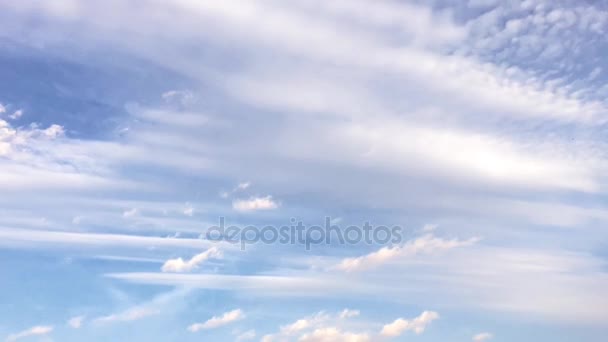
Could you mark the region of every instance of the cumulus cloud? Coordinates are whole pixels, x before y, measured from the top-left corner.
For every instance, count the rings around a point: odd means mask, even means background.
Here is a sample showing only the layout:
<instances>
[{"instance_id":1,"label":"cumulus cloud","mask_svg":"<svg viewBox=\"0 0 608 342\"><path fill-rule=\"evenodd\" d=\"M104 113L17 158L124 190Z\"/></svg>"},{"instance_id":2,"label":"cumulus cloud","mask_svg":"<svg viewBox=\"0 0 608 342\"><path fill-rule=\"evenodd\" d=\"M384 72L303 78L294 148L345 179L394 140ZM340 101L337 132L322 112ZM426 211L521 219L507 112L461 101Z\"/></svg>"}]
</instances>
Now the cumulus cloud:
<instances>
[{"instance_id":1,"label":"cumulus cloud","mask_svg":"<svg viewBox=\"0 0 608 342\"><path fill-rule=\"evenodd\" d=\"M261 342L279 342L288 341L311 342L362 342L374 340L368 332L353 332L344 328L349 326L344 319L358 317L360 313L358 310L345 309L341 312L330 314L323 311L317 313L297 320L289 324L282 325L277 333L264 335Z\"/></svg>"},{"instance_id":2,"label":"cumulus cloud","mask_svg":"<svg viewBox=\"0 0 608 342\"><path fill-rule=\"evenodd\" d=\"M6 339L7 342L13 342L18 340L24 338L35 336L40 336L47 335L53 331L54 327L52 326L35 326L29 329L13 334L9 335Z\"/></svg>"},{"instance_id":3,"label":"cumulus cloud","mask_svg":"<svg viewBox=\"0 0 608 342\"><path fill-rule=\"evenodd\" d=\"M320 312L311 316L299 319L289 324L281 326L278 332L273 334L267 334L262 338L262 342L266 342L281 341L295 335L302 333L308 329L312 329L316 327L320 327L331 319L331 316L324 312Z\"/></svg>"},{"instance_id":4,"label":"cumulus cloud","mask_svg":"<svg viewBox=\"0 0 608 342\"><path fill-rule=\"evenodd\" d=\"M455 248L469 246L476 243L480 239L474 238L466 240L451 239L449 240L437 237L431 234L427 234L408 242L400 246L384 247L375 252L360 257L352 258L347 258L343 260L334 268L348 272L360 271L379 266L388 262L400 256L413 256L419 254L430 254L449 250Z\"/></svg>"},{"instance_id":5,"label":"cumulus cloud","mask_svg":"<svg viewBox=\"0 0 608 342\"><path fill-rule=\"evenodd\" d=\"M389 324L384 325L380 333L383 336L390 337L394 337L399 336L405 332L410 330L415 332L416 334L420 334L424 332L428 325L433 321L439 318L439 314L435 312L431 311L424 311L421 315L411 320L407 320L400 318Z\"/></svg>"},{"instance_id":6,"label":"cumulus cloud","mask_svg":"<svg viewBox=\"0 0 608 342\"><path fill-rule=\"evenodd\" d=\"M23 114L23 110L21 109L15 111L10 115L8 116L10 119L15 120L19 119Z\"/></svg>"},{"instance_id":7,"label":"cumulus cloud","mask_svg":"<svg viewBox=\"0 0 608 342\"><path fill-rule=\"evenodd\" d=\"M225 313L220 316L215 316L203 323L196 323L189 326L187 330L191 332L197 332L201 330L212 329L220 327L240 320L246 317L244 313L241 309L236 309Z\"/></svg>"},{"instance_id":8,"label":"cumulus cloud","mask_svg":"<svg viewBox=\"0 0 608 342\"><path fill-rule=\"evenodd\" d=\"M5 156L9 157L13 156L18 160L23 160L23 154L33 149L35 145L39 144L42 142L55 139L63 136L65 132L62 126L54 124L44 129L39 128L35 123L26 128L14 128L11 124L4 120L0 119L0 156Z\"/></svg>"},{"instance_id":9,"label":"cumulus cloud","mask_svg":"<svg viewBox=\"0 0 608 342\"><path fill-rule=\"evenodd\" d=\"M240 199L233 201L233 209L237 211L246 212L251 211L266 210L270 210L277 209L280 205L275 201L273 199L271 195L264 197L252 197L246 200Z\"/></svg>"},{"instance_id":10,"label":"cumulus cloud","mask_svg":"<svg viewBox=\"0 0 608 342\"><path fill-rule=\"evenodd\" d=\"M71 328L77 329L81 327L84 321L85 317L85 316L80 315L82 316L77 316L70 318L67 322L68 326L73 327Z\"/></svg>"},{"instance_id":11,"label":"cumulus cloud","mask_svg":"<svg viewBox=\"0 0 608 342\"><path fill-rule=\"evenodd\" d=\"M196 268L201 264L210 259L218 259L223 257L222 251L216 247L212 247L207 250L194 256L190 260L184 261L182 258L170 259L165 262L161 268L162 272L173 272L178 273L183 272L187 272L191 271Z\"/></svg>"},{"instance_id":12,"label":"cumulus cloud","mask_svg":"<svg viewBox=\"0 0 608 342\"><path fill-rule=\"evenodd\" d=\"M345 309L340 313L339 317L344 319L347 318L356 317L360 315L360 311L358 310Z\"/></svg>"},{"instance_id":13,"label":"cumulus cloud","mask_svg":"<svg viewBox=\"0 0 608 342\"><path fill-rule=\"evenodd\" d=\"M366 342L370 341L369 335L364 333L360 333L360 334L348 332L343 332L338 329L334 327L323 328L315 329L313 332L305 334L298 339L298 342Z\"/></svg>"},{"instance_id":14,"label":"cumulus cloud","mask_svg":"<svg viewBox=\"0 0 608 342\"><path fill-rule=\"evenodd\" d=\"M475 342L484 342L489 340L493 338L493 334L485 332L484 333L480 333L473 336L472 341Z\"/></svg>"}]
</instances>

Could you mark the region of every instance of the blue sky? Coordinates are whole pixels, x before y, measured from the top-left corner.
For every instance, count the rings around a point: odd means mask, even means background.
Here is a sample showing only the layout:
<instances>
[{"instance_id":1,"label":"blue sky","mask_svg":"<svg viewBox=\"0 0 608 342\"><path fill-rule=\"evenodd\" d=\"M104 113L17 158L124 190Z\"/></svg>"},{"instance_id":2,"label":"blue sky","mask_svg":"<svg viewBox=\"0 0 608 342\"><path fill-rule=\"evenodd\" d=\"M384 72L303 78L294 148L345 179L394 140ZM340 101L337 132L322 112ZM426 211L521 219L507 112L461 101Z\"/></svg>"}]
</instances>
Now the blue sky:
<instances>
[{"instance_id":1,"label":"blue sky","mask_svg":"<svg viewBox=\"0 0 608 342\"><path fill-rule=\"evenodd\" d=\"M608 223L607 66L608 7L600 1L498 0L438 1L292 0L205 1L201 0L21 1L0 3L0 321L0 338L9 341L245 341L354 342L377 341L603 341L608 333ZM206 232L223 218L229 226L323 225L326 219L341 230L365 224L402 227L402 240L391 243L316 244L247 242L243 250L238 243L208 240Z\"/></svg>"}]
</instances>

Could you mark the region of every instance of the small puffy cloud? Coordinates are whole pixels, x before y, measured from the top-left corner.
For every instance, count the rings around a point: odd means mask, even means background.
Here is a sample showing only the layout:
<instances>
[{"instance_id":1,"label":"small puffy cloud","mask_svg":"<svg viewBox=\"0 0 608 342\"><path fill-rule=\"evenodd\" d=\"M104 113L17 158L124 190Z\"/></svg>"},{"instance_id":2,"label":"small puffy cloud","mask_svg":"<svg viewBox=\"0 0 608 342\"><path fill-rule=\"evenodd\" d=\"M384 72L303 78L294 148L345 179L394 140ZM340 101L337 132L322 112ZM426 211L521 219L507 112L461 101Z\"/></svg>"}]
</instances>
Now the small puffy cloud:
<instances>
[{"instance_id":1,"label":"small puffy cloud","mask_svg":"<svg viewBox=\"0 0 608 342\"><path fill-rule=\"evenodd\" d=\"M67 322L68 326L73 327L71 328L77 329L81 327L83 322L85 318L85 316L77 316L70 318Z\"/></svg>"},{"instance_id":2,"label":"small puffy cloud","mask_svg":"<svg viewBox=\"0 0 608 342\"><path fill-rule=\"evenodd\" d=\"M64 135L65 131L63 127L59 125L55 124L52 125L46 129L40 131L42 134L48 138L54 139Z\"/></svg>"},{"instance_id":3,"label":"small puffy cloud","mask_svg":"<svg viewBox=\"0 0 608 342\"><path fill-rule=\"evenodd\" d=\"M340 313L339 317L343 319L347 318L356 317L360 315L360 311L358 310L345 309Z\"/></svg>"},{"instance_id":4,"label":"small puffy cloud","mask_svg":"<svg viewBox=\"0 0 608 342\"><path fill-rule=\"evenodd\" d=\"M246 341L254 339L256 336L256 331L254 330L248 330L248 331L238 334L235 339L238 342Z\"/></svg>"},{"instance_id":5,"label":"small puffy cloud","mask_svg":"<svg viewBox=\"0 0 608 342\"><path fill-rule=\"evenodd\" d=\"M13 342L18 340L24 338L35 336L41 336L46 335L52 332L54 328L52 327L54 326L35 326L33 327L28 329L14 334L9 335L6 339L7 342Z\"/></svg>"},{"instance_id":6,"label":"small puffy cloud","mask_svg":"<svg viewBox=\"0 0 608 342\"><path fill-rule=\"evenodd\" d=\"M407 320L400 318L391 323L385 325L382 329L380 335L388 337L394 337L399 336L406 331L413 331L417 334L423 333L427 326L433 321L439 318L439 314L435 312L431 311L424 311L421 315L411 320Z\"/></svg>"},{"instance_id":7,"label":"small puffy cloud","mask_svg":"<svg viewBox=\"0 0 608 342\"><path fill-rule=\"evenodd\" d=\"M123 217L128 218L136 216L140 213L139 212L137 208L133 208L128 210L127 210L123 212Z\"/></svg>"},{"instance_id":8,"label":"small puffy cloud","mask_svg":"<svg viewBox=\"0 0 608 342\"><path fill-rule=\"evenodd\" d=\"M235 322L244 318L245 316L241 309L236 309L225 313L220 316L215 316L203 323L196 323L189 326L187 330L191 332L197 332L201 330L212 329L216 328Z\"/></svg>"},{"instance_id":9,"label":"small puffy cloud","mask_svg":"<svg viewBox=\"0 0 608 342\"><path fill-rule=\"evenodd\" d=\"M249 211L266 210L271 210L279 208L279 204L273 200L272 196L267 196L265 197L251 197L250 199L244 200L240 199L233 202L233 209L238 211L245 212Z\"/></svg>"},{"instance_id":10,"label":"small puffy cloud","mask_svg":"<svg viewBox=\"0 0 608 342\"><path fill-rule=\"evenodd\" d=\"M238 184L235 190L244 190L249 188L251 184L250 182L242 182Z\"/></svg>"},{"instance_id":11,"label":"small puffy cloud","mask_svg":"<svg viewBox=\"0 0 608 342\"><path fill-rule=\"evenodd\" d=\"M273 334L267 334L262 338L262 342L269 342L282 341L288 339L292 336L299 335L303 333L312 329L321 328L327 325L327 324L331 319L332 317L324 312L320 312L310 316L299 319L294 322L293 323L281 326L278 332Z\"/></svg>"},{"instance_id":12,"label":"small puffy cloud","mask_svg":"<svg viewBox=\"0 0 608 342\"><path fill-rule=\"evenodd\" d=\"M491 333L483 332L485 333L480 333L473 336L472 341L475 342L484 342L489 340L493 338L493 336Z\"/></svg>"},{"instance_id":13,"label":"small puffy cloud","mask_svg":"<svg viewBox=\"0 0 608 342\"><path fill-rule=\"evenodd\" d=\"M187 216L193 216L194 212L194 208L193 207L190 203L186 203L184 208L183 210L183 214Z\"/></svg>"},{"instance_id":14,"label":"small puffy cloud","mask_svg":"<svg viewBox=\"0 0 608 342\"><path fill-rule=\"evenodd\" d=\"M332 327L325 328L320 328L315 330L311 333L305 334L298 339L299 342L362 342L366 342L370 341L370 336L364 333L356 334L358 333L344 332L340 331L338 328Z\"/></svg>"},{"instance_id":15,"label":"small puffy cloud","mask_svg":"<svg viewBox=\"0 0 608 342\"><path fill-rule=\"evenodd\" d=\"M54 124L45 129L40 129L35 123L26 128L15 128L7 121L0 119L0 156L9 156L13 152L31 148L36 145L36 142L52 140L64 135L64 130L62 126Z\"/></svg>"},{"instance_id":16,"label":"small puffy cloud","mask_svg":"<svg viewBox=\"0 0 608 342\"><path fill-rule=\"evenodd\" d=\"M479 241L478 237L465 240L451 239L449 240L436 237L431 234L427 234L414 240L408 242L400 246L384 247L375 252L360 257L352 258L347 258L343 260L334 268L348 272L360 271L381 265L397 257L404 256L409 256L421 254L430 254L460 247L469 246Z\"/></svg>"},{"instance_id":17,"label":"small puffy cloud","mask_svg":"<svg viewBox=\"0 0 608 342\"><path fill-rule=\"evenodd\" d=\"M152 308L136 307L116 314L112 314L107 316L100 317L94 320L97 324L98 323L123 322L134 321L147 317L156 315L160 314L160 310Z\"/></svg>"},{"instance_id":18,"label":"small puffy cloud","mask_svg":"<svg viewBox=\"0 0 608 342\"><path fill-rule=\"evenodd\" d=\"M23 114L23 110L21 109L14 111L13 114L9 115L8 117L13 120L19 119Z\"/></svg>"},{"instance_id":19,"label":"small puffy cloud","mask_svg":"<svg viewBox=\"0 0 608 342\"><path fill-rule=\"evenodd\" d=\"M217 259L222 258L223 254L217 247L213 247L203 252L198 254L194 256L189 260L186 261L181 258L170 259L165 262L161 268L162 272L172 272L177 273L184 272L188 272L198 267L199 265L212 258Z\"/></svg>"},{"instance_id":20,"label":"small puffy cloud","mask_svg":"<svg viewBox=\"0 0 608 342\"><path fill-rule=\"evenodd\" d=\"M6 112L6 108L1 102L0 104L0 114L4 113Z\"/></svg>"}]
</instances>

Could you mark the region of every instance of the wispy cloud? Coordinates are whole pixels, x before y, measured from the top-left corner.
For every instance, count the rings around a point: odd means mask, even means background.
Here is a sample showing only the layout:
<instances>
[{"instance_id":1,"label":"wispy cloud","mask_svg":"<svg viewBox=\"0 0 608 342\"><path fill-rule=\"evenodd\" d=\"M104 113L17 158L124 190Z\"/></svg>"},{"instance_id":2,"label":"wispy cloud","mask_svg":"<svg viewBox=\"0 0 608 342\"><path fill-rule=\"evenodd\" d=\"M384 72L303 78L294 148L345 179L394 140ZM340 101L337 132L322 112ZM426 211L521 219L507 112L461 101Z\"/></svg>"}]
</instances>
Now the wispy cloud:
<instances>
[{"instance_id":1,"label":"wispy cloud","mask_svg":"<svg viewBox=\"0 0 608 342\"><path fill-rule=\"evenodd\" d=\"M30 337L35 336L42 336L50 334L54 330L53 326L35 326L29 329L13 334L9 335L6 339L7 342L13 342L21 339Z\"/></svg>"},{"instance_id":2,"label":"wispy cloud","mask_svg":"<svg viewBox=\"0 0 608 342\"><path fill-rule=\"evenodd\" d=\"M124 322L134 321L142 319L151 316L157 315L161 313L159 309L153 308L138 307L136 308L132 308L119 313L104 316L94 319L94 322L99 323Z\"/></svg>"},{"instance_id":3,"label":"wispy cloud","mask_svg":"<svg viewBox=\"0 0 608 342\"><path fill-rule=\"evenodd\" d=\"M335 266L336 269L348 272L359 271L380 266L398 257L402 257L413 256L419 254L428 254L440 252L460 247L471 246L480 240L477 238L473 238L466 240L462 240L454 239L448 240L433 236L432 234L427 234L423 236L399 246L391 247L384 247L377 251L360 257L343 259L339 264Z\"/></svg>"},{"instance_id":4,"label":"wispy cloud","mask_svg":"<svg viewBox=\"0 0 608 342\"><path fill-rule=\"evenodd\" d=\"M473 336L472 341L475 342L484 342L489 340L493 338L493 336L491 333L483 332L485 333L480 333Z\"/></svg>"}]
</instances>

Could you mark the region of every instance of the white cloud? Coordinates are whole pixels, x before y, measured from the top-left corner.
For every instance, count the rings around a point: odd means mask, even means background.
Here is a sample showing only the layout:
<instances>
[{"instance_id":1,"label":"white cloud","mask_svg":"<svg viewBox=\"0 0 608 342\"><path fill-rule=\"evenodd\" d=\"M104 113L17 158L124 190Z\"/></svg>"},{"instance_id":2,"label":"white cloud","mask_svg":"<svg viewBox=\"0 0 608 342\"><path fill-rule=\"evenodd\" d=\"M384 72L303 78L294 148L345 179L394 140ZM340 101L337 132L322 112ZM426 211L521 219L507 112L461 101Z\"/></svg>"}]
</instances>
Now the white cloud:
<instances>
[{"instance_id":1,"label":"white cloud","mask_svg":"<svg viewBox=\"0 0 608 342\"><path fill-rule=\"evenodd\" d=\"M389 337L394 337L399 336L405 332L410 330L415 332L417 334L423 333L427 326L433 321L439 318L439 316L436 312L430 311L424 311L421 315L411 320L407 320L400 318L389 324L384 325L380 333L381 335Z\"/></svg>"},{"instance_id":2,"label":"white cloud","mask_svg":"<svg viewBox=\"0 0 608 342\"><path fill-rule=\"evenodd\" d=\"M183 210L183 214L187 216L193 216L194 212L194 208L193 207L190 203L186 203L186 204Z\"/></svg>"},{"instance_id":3,"label":"white cloud","mask_svg":"<svg viewBox=\"0 0 608 342\"><path fill-rule=\"evenodd\" d=\"M430 254L449 250L455 248L469 246L474 244L480 239L474 238L467 240L462 240L454 239L448 240L436 237L431 234L426 234L414 240L409 241L400 246L388 247L384 247L375 252L360 257L352 258L347 258L341 261L335 268L342 271L351 272L364 270L382 265L400 256L412 256L420 254Z\"/></svg>"},{"instance_id":4,"label":"white cloud","mask_svg":"<svg viewBox=\"0 0 608 342\"><path fill-rule=\"evenodd\" d=\"M339 317L343 319L348 318L356 317L360 315L360 311L358 310L345 309L340 313Z\"/></svg>"},{"instance_id":5,"label":"white cloud","mask_svg":"<svg viewBox=\"0 0 608 342\"><path fill-rule=\"evenodd\" d=\"M18 246L22 248L30 247L33 248L39 247L46 248L65 248L71 246L79 248L86 246L93 248L104 248L108 247L119 248L135 248L166 247L174 247L194 249L207 248L213 244L202 239L182 238L168 238L122 234L81 233L77 233L58 231L45 231L26 229L18 229L4 228L0 230L0 246L10 247Z\"/></svg>"},{"instance_id":6,"label":"white cloud","mask_svg":"<svg viewBox=\"0 0 608 342\"><path fill-rule=\"evenodd\" d=\"M362 333L358 334L349 332L343 332L338 329L334 327L323 328L315 329L313 332L305 334L298 339L298 342L367 342L371 340L368 334Z\"/></svg>"},{"instance_id":7,"label":"white cloud","mask_svg":"<svg viewBox=\"0 0 608 342\"><path fill-rule=\"evenodd\" d=\"M256 331L252 329L241 333L236 336L235 340L238 342L246 341L254 339L256 336Z\"/></svg>"},{"instance_id":8,"label":"white cloud","mask_svg":"<svg viewBox=\"0 0 608 342\"><path fill-rule=\"evenodd\" d=\"M95 319L94 322L99 323L124 322L134 321L142 319L150 316L159 315L161 310L155 308L141 307L136 307L124 311L119 313L109 315L100 317Z\"/></svg>"},{"instance_id":9,"label":"white cloud","mask_svg":"<svg viewBox=\"0 0 608 342\"><path fill-rule=\"evenodd\" d=\"M493 338L493 334L485 332L484 333L480 333L473 336L472 341L475 342L484 342L489 340Z\"/></svg>"},{"instance_id":10,"label":"white cloud","mask_svg":"<svg viewBox=\"0 0 608 342\"><path fill-rule=\"evenodd\" d=\"M9 118L13 120L16 120L20 118L23 114L23 110L21 109L14 111L13 114L9 115Z\"/></svg>"},{"instance_id":11,"label":"white cloud","mask_svg":"<svg viewBox=\"0 0 608 342\"><path fill-rule=\"evenodd\" d=\"M18 340L24 338L35 336L40 336L47 335L53 331L53 326L35 326L29 329L13 334L9 335L6 339L7 342L13 342Z\"/></svg>"},{"instance_id":12,"label":"white cloud","mask_svg":"<svg viewBox=\"0 0 608 342\"><path fill-rule=\"evenodd\" d=\"M240 182L235 189L236 190L243 190L248 189L251 185L251 183L249 182Z\"/></svg>"},{"instance_id":13,"label":"white cloud","mask_svg":"<svg viewBox=\"0 0 608 342\"><path fill-rule=\"evenodd\" d=\"M4 113L6 112L6 108L1 102L0 104L0 114Z\"/></svg>"},{"instance_id":14,"label":"white cloud","mask_svg":"<svg viewBox=\"0 0 608 342\"><path fill-rule=\"evenodd\" d=\"M265 197L253 197L249 199L245 200L240 199L233 201L233 209L242 212L264 210L271 210L279 208L279 204L272 199L272 196L267 196Z\"/></svg>"},{"instance_id":15,"label":"white cloud","mask_svg":"<svg viewBox=\"0 0 608 342\"><path fill-rule=\"evenodd\" d=\"M222 258L223 254L217 247L212 247L207 250L194 256L190 260L184 261L182 258L170 259L165 262L161 268L162 272L188 272L193 270L206 261L210 259L217 259Z\"/></svg>"},{"instance_id":16,"label":"white cloud","mask_svg":"<svg viewBox=\"0 0 608 342\"><path fill-rule=\"evenodd\" d=\"M139 211L137 208L133 208L131 209L125 210L122 215L123 217L128 218L134 217L138 215L139 215Z\"/></svg>"},{"instance_id":17,"label":"white cloud","mask_svg":"<svg viewBox=\"0 0 608 342\"><path fill-rule=\"evenodd\" d=\"M81 327L85 318L85 316L84 316L80 315L82 316L77 316L70 318L67 322L67 324L71 327L75 329L77 329Z\"/></svg>"},{"instance_id":18,"label":"white cloud","mask_svg":"<svg viewBox=\"0 0 608 342\"><path fill-rule=\"evenodd\" d=\"M231 311L227 312L220 316L215 316L203 323L196 323L189 326L187 330L191 332L197 332L201 330L212 329L220 327L237 321L245 318L245 315L241 309L236 309Z\"/></svg>"},{"instance_id":19,"label":"white cloud","mask_svg":"<svg viewBox=\"0 0 608 342\"><path fill-rule=\"evenodd\" d=\"M192 92L187 90L170 90L165 92L160 96L168 103L176 103L181 105L186 106L193 104L196 100L196 98Z\"/></svg>"}]
</instances>

